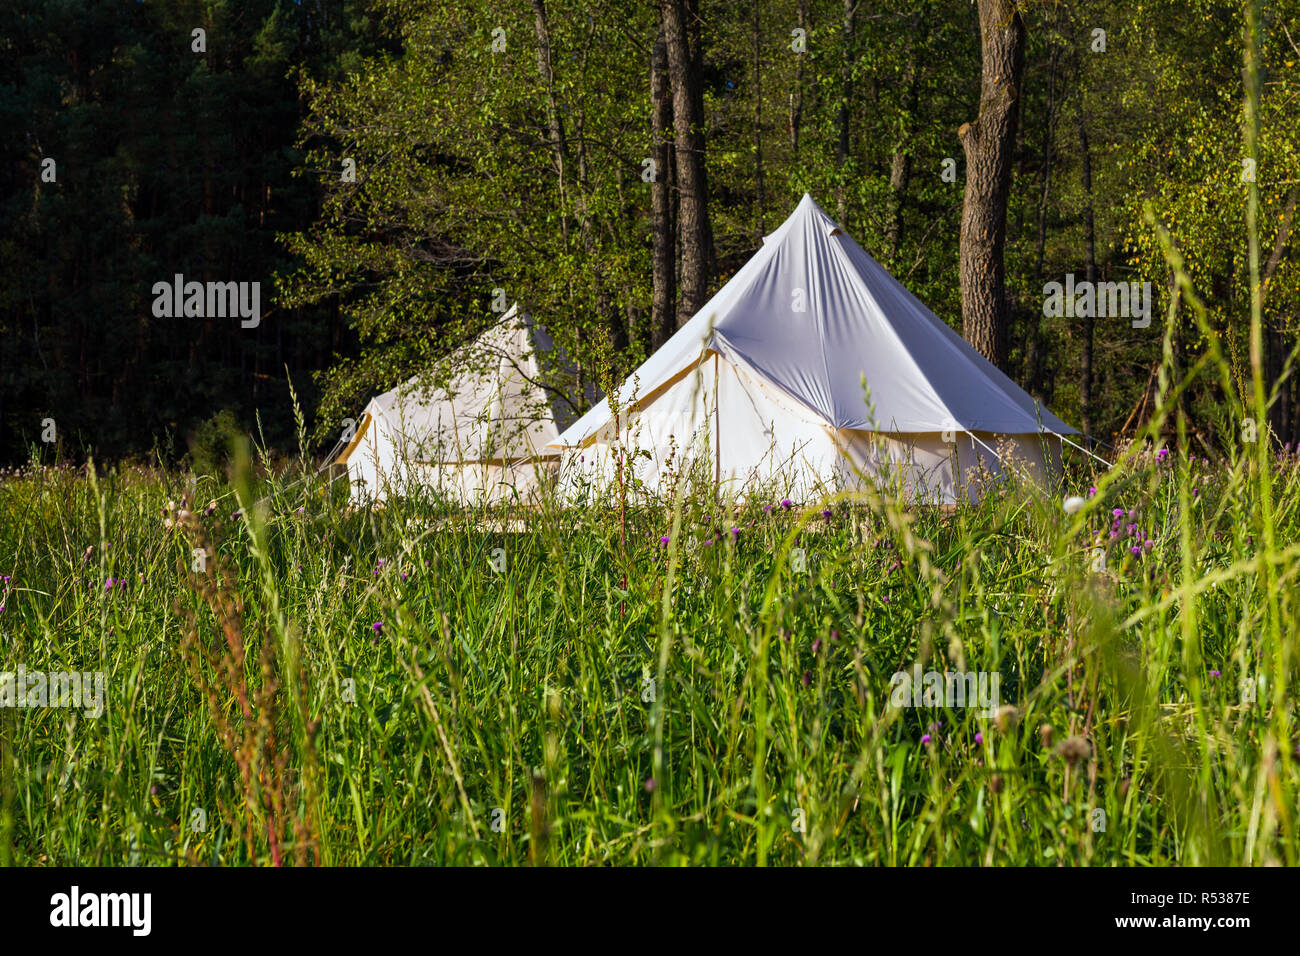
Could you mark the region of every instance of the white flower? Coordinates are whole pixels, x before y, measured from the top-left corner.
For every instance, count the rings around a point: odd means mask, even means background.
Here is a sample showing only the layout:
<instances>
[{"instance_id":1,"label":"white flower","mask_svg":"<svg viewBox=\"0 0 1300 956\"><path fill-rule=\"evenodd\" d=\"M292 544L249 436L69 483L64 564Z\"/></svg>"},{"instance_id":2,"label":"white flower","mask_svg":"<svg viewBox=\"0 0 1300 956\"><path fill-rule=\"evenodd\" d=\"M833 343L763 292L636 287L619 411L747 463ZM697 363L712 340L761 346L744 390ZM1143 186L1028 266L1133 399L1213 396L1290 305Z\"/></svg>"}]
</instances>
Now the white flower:
<instances>
[{"instance_id":1,"label":"white flower","mask_svg":"<svg viewBox=\"0 0 1300 956\"><path fill-rule=\"evenodd\" d=\"M1073 496L1065 499L1063 503L1063 509L1066 514L1072 515L1078 512L1086 503L1084 498L1077 496Z\"/></svg>"}]
</instances>

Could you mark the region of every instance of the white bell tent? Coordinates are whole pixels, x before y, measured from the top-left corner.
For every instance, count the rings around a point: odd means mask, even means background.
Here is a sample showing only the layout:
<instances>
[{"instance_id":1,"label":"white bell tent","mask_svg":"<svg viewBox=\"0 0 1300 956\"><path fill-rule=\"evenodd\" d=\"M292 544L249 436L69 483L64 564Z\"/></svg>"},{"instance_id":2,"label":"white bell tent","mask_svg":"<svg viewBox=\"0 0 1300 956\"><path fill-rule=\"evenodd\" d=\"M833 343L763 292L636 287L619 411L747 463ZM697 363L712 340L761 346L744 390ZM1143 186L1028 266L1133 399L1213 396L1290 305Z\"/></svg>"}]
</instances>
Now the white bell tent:
<instances>
[{"instance_id":1,"label":"white bell tent","mask_svg":"<svg viewBox=\"0 0 1300 956\"><path fill-rule=\"evenodd\" d=\"M688 472L718 482L726 492L742 498L758 487L799 500L873 483L890 485L912 500L950 504L963 495L978 496L981 480L1017 465L1040 477L1059 465L1061 435L1077 434L982 357L839 228L807 194L789 218L713 298L630 377L618 391L619 421L614 421L606 398L552 442L567 453L562 485L569 498L614 487L620 454L631 469L631 487L662 495Z\"/></svg>"},{"instance_id":2,"label":"white bell tent","mask_svg":"<svg viewBox=\"0 0 1300 956\"><path fill-rule=\"evenodd\" d=\"M498 323L447 360L452 373L446 387L430 388L428 376L417 376L368 402L354 436L335 463L346 464L353 504L369 504L422 493L458 505L502 504L524 501L553 482L559 466L558 450L547 446L577 414L577 409L555 385L561 358L548 333L513 306Z\"/></svg>"}]
</instances>

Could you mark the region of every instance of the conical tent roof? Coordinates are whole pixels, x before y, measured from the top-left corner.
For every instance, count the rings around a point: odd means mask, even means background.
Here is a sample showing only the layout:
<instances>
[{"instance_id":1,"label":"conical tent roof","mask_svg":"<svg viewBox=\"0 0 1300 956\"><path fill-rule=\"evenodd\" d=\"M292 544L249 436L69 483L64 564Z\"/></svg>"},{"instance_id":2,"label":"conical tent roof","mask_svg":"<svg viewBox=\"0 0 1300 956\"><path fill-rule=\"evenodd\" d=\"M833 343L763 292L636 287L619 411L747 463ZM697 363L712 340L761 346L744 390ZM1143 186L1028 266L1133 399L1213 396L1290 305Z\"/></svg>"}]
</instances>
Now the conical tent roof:
<instances>
[{"instance_id":1,"label":"conical tent roof","mask_svg":"<svg viewBox=\"0 0 1300 956\"><path fill-rule=\"evenodd\" d=\"M374 398L366 411L385 419L403 456L409 460L437 462L498 460L552 454L545 446L559 433L555 423L554 395L543 388L539 353L549 348L549 336L543 344L534 340L540 331L528 316L519 316L514 306L496 324L450 359L457 371L442 388L429 388L420 375Z\"/></svg>"},{"instance_id":2,"label":"conical tent roof","mask_svg":"<svg viewBox=\"0 0 1300 956\"><path fill-rule=\"evenodd\" d=\"M917 299L833 222L807 193L792 213L736 275L684 326L630 377L620 391L620 404L627 408L696 362L709 349L756 376L805 407L831 427L891 433L925 433L958 430L1014 434L1077 434L985 359ZM591 439L610 419L608 402L602 401L562 434L554 444L576 448ZM862 387L863 378L870 391L870 406Z\"/></svg>"},{"instance_id":3,"label":"conical tent roof","mask_svg":"<svg viewBox=\"0 0 1300 956\"><path fill-rule=\"evenodd\" d=\"M558 381L572 377L570 363L545 330L513 306L500 321L446 360L455 372L443 386L433 387L429 375L418 375L369 401L360 428L336 462L348 466L355 501L379 500L393 493L407 494L418 488L431 488L464 501L503 500L536 487L545 474L559 464L553 443L561 430L576 417L576 409Z\"/></svg>"}]
</instances>

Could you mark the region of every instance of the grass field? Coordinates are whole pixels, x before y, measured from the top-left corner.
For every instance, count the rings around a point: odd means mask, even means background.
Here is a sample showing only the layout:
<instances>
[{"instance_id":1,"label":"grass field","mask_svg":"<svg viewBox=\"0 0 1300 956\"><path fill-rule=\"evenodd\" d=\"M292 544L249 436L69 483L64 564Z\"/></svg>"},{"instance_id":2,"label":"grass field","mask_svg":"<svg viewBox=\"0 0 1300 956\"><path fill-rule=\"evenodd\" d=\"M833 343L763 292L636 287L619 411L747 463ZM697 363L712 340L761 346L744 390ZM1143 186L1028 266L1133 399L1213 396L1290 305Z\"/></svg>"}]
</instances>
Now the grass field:
<instances>
[{"instance_id":1,"label":"grass field","mask_svg":"<svg viewBox=\"0 0 1300 956\"><path fill-rule=\"evenodd\" d=\"M954 511L903 507L883 497L736 505L689 492L654 507L617 510L544 508L523 515L526 532L506 532L488 516L408 503L374 511L349 511L335 489L290 475L225 484L157 470L29 465L0 480L0 670L104 672L103 715L53 707L0 707L0 862L20 864L1027 864L1031 865L1296 864L1297 761L1293 703L1300 468L1243 444L1247 456L1210 461L1134 447L1111 472L1069 471L1064 490L1006 486ZM893 687L910 671L998 674L997 700L973 706ZM1088 498L1077 514L1062 509L1062 493Z\"/></svg>"}]
</instances>

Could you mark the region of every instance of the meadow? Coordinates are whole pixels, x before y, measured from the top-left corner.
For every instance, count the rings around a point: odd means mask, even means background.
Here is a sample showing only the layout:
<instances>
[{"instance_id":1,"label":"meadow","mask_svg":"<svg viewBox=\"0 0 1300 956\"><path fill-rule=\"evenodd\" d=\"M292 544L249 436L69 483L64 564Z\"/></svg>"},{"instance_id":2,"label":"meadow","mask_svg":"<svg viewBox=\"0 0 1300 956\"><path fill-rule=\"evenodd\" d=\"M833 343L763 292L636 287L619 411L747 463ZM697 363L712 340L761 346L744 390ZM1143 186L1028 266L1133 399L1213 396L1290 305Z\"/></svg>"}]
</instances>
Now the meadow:
<instances>
[{"instance_id":1,"label":"meadow","mask_svg":"<svg viewBox=\"0 0 1300 956\"><path fill-rule=\"evenodd\" d=\"M104 672L103 715L69 707L0 707L0 862L23 865L325 864L1121 865L1296 864L1297 764L1293 700L1300 474L1294 455L1243 443L1209 460L1144 441L1128 447L1110 471L1071 459L1061 487L992 483L979 503L931 509L873 493L797 502L754 495L740 504L688 487L661 503L471 513L417 500L358 510L304 459L288 469L243 458L228 481L153 467L43 464L37 459L0 479L0 670ZM997 675L995 707L909 689L928 672Z\"/></svg>"}]
</instances>

